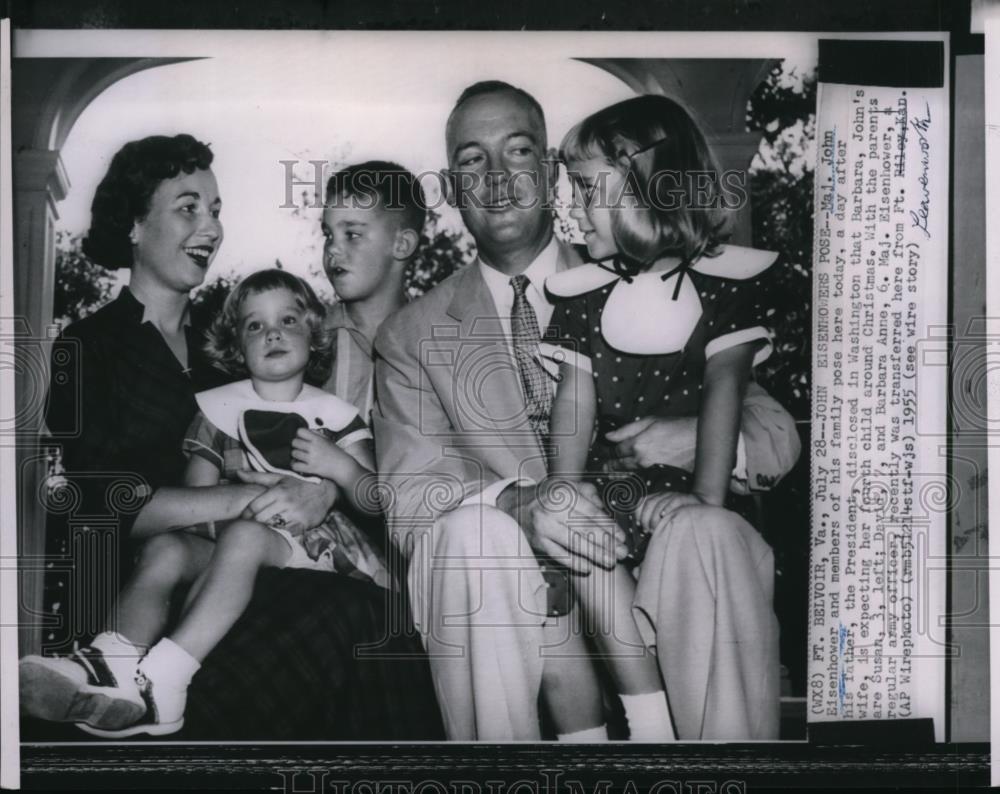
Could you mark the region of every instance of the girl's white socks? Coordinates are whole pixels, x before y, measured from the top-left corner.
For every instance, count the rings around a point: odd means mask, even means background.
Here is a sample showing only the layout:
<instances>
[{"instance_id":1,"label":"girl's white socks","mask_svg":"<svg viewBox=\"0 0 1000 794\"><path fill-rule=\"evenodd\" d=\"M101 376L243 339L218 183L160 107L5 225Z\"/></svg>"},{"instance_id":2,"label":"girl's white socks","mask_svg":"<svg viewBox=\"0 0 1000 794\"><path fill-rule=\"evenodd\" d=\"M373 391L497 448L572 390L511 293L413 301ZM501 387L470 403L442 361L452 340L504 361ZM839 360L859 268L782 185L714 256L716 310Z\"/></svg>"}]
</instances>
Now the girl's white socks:
<instances>
[{"instance_id":1,"label":"girl's white socks","mask_svg":"<svg viewBox=\"0 0 1000 794\"><path fill-rule=\"evenodd\" d=\"M159 687L186 690L196 672L200 669L201 664L184 649L168 638L164 638L152 647L141 663L142 672Z\"/></svg>"},{"instance_id":2,"label":"girl's white socks","mask_svg":"<svg viewBox=\"0 0 1000 794\"><path fill-rule=\"evenodd\" d=\"M676 741L671 721L665 691L661 691L631 695L620 695L629 727L631 741L654 742Z\"/></svg>"}]
</instances>

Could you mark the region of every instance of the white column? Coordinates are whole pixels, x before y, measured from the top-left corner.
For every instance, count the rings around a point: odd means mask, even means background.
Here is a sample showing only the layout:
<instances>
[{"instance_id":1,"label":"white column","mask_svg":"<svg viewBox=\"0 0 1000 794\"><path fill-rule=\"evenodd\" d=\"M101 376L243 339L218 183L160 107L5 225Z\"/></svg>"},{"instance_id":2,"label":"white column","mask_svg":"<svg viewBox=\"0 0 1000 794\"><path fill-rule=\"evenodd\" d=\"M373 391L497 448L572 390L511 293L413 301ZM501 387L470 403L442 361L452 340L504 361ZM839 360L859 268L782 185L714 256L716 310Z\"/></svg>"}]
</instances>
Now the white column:
<instances>
[{"instance_id":1,"label":"white column","mask_svg":"<svg viewBox=\"0 0 1000 794\"><path fill-rule=\"evenodd\" d=\"M36 625L42 612L45 541L45 509L39 496L46 474L44 451L37 439L43 428L44 404L48 381L48 362L51 344L58 330L52 325L54 269L55 264L54 225L58 217L56 204L66 196L68 181L58 151L28 150L17 152L13 162L15 241L14 293L18 316L15 325L14 353L15 371L15 415L12 419L17 428L18 498L18 543L20 558L20 648L22 654L39 651L41 636Z\"/></svg>"},{"instance_id":2,"label":"white column","mask_svg":"<svg viewBox=\"0 0 1000 794\"><path fill-rule=\"evenodd\" d=\"M737 245L752 246L752 203L750 193L751 183L749 173L750 164L759 149L762 138L760 132L733 132L714 136L710 140L719 168L723 171L738 171L745 175L746 201L739 210L733 213L731 220L731 235L730 242Z\"/></svg>"}]
</instances>

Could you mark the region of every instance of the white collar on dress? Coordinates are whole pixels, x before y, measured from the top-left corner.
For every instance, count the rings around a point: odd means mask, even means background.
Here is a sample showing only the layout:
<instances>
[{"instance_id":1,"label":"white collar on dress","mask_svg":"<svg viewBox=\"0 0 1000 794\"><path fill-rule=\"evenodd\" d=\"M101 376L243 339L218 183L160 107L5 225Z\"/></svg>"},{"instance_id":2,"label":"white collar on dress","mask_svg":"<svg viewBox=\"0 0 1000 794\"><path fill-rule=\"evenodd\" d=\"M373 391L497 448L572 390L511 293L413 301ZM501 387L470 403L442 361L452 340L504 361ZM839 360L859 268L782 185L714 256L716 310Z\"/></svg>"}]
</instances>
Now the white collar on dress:
<instances>
[{"instance_id":1,"label":"white collar on dress","mask_svg":"<svg viewBox=\"0 0 1000 794\"><path fill-rule=\"evenodd\" d=\"M658 355L674 353L683 349L702 315L702 304L697 290L689 277L682 272L675 272L664 280L664 275L672 271L644 272L625 279L608 269L592 264L561 271L549 277L545 286L554 296L565 298L578 296L608 285L610 293L602 311L600 328L603 338L611 347L626 353L641 355ZM777 253L727 244L718 256L701 259L690 265L690 269L709 276L739 281L751 279L769 268L777 259Z\"/></svg>"},{"instance_id":2,"label":"white collar on dress","mask_svg":"<svg viewBox=\"0 0 1000 794\"><path fill-rule=\"evenodd\" d=\"M294 401L269 401L259 396L254 389L251 381L247 379L200 392L195 397L200 410L216 428L235 439L240 437L238 431L240 415L249 408L279 412L294 412L302 416L311 428L324 427L334 431L344 428L358 413L357 409L344 400L306 383Z\"/></svg>"}]
</instances>

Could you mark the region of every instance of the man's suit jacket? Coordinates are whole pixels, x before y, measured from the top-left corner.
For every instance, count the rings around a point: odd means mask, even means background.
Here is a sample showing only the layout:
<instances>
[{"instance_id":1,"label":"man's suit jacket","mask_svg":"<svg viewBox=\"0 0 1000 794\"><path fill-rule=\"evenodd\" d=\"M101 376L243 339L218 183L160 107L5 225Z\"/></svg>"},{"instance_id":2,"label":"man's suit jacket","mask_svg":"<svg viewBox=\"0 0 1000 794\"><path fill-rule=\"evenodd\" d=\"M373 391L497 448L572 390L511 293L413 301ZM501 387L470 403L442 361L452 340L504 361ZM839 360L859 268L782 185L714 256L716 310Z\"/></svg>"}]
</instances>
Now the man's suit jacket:
<instances>
[{"instance_id":1,"label":"man's suit jacket","mask_svg":"<svg viewBox=\"0 0 1000 794\"><path fill-rule=\"evenodd\" d=\"M376 338L376 407L373 413L379 476L384 488L392 494L389 515L391 531L406 535L433 522L437 516L499 480L520 476L539 482L546 474L545 458L527 418L518 369L478 263L473 263L452 275L418 299L384 321ZM560 242L556 269L562 270L582 263L572 246Z\"/></svg>"}]
</instances>

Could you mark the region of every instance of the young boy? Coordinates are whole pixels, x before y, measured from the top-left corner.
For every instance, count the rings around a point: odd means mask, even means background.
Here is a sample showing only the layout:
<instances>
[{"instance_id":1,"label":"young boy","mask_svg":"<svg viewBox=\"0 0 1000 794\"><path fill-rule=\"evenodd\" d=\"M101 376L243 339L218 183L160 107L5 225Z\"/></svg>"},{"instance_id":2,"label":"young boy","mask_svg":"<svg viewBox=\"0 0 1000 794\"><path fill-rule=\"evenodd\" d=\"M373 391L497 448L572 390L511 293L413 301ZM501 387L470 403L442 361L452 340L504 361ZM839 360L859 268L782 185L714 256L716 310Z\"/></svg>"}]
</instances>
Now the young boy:
<instances>
[{"instance_id":1,"label":"young boy","mask_svg":"<svg viewBox=\"0 0 1000 794\"><path fill-rule=\"evenodd\" d=\"M398 164L384 161L370 161L346 167L328 180L322 223L325 241L323 259L324 270L339 299L329 315L335 332L335 351L333 371L324 388L355 406L365 420L369 421L373 398L373 342L377 329L386 318L407 302L404 281L406 268L417 250L426 216L426 203L423 191L416 177Z\"/></svg>"}]
</instances>

